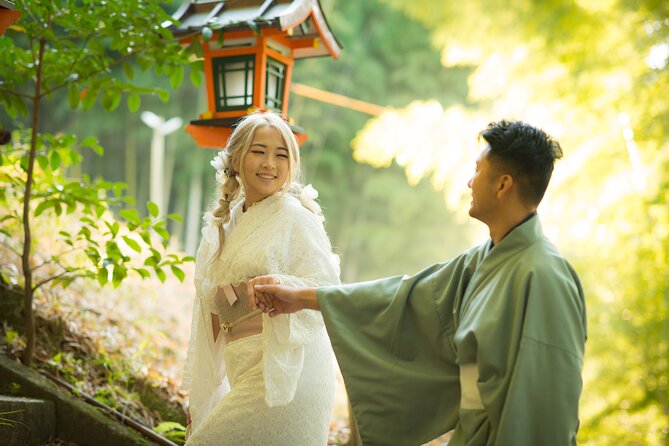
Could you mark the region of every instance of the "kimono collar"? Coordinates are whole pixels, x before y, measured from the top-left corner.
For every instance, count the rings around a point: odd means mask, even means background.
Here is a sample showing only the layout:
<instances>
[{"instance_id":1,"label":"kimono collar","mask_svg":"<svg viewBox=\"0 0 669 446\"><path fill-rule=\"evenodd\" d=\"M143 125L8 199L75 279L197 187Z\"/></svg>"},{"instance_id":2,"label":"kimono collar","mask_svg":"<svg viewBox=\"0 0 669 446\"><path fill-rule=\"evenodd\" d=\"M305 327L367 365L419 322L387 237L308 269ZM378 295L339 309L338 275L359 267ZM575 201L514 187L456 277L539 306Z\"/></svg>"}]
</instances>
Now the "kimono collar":
<instances>
[{"instance_id":1,"label":"kimono collar","mask_svg":"<svg viewBox=\"0 0 669 446\"><path fill-rule=\"evenodd\" d=\"M540 221L536 211L530 214L503 237L497 246L506 249L513 249L522 247L530 244L543 237L543 233ZM491 239L489 250L496 246L494 244Z\"/></svg>"}]
</instances>

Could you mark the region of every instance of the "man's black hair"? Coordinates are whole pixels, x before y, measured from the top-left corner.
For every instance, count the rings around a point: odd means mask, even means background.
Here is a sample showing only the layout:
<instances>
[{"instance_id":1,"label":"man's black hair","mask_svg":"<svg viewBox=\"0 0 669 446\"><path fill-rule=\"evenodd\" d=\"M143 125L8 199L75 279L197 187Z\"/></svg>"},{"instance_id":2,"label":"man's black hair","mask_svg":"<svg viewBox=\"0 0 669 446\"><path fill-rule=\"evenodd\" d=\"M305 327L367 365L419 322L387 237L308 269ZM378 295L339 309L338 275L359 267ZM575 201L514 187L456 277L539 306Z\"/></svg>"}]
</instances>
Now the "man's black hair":
<instances>
[{"instance_id":1,"label":"man's black hair","mask_svg":"<svg viewBox=\"0 0 669 446\"><path fill-rule=\"evenodd\" d=\"M542 130L520 121L512 121L503 120L496 122L492 122L479 135L489 144L490 148L489 154L491 163L497 170L510 174L519 185L520 196L527 204L538 205L543 197L552 174L555 160L560 159L563 155L559 142Z\"/></svg>"}]
</instances>

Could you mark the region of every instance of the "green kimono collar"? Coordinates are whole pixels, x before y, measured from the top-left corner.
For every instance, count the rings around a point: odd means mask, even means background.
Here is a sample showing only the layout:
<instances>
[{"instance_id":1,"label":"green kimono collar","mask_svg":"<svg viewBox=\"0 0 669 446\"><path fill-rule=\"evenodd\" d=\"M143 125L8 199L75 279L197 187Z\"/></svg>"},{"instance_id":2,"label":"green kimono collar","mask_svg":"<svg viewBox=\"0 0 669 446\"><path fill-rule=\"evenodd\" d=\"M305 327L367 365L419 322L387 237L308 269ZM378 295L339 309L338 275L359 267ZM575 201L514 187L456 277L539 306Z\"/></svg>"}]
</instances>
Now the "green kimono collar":
<instances>
[{"instance_id":1,"label":"green kimono collar","mask_svg":"<svg viewBox=\"0 0 669 446\"><path fill-rule=\"evenodd\" d=\"M500 241L498 245L494 245L491 238L485 245L485 257L487 261L490 256L494 258L499 257L503 258L506 254L510 254L523 249L544 237L542 228L538 214L535 212L527 216L529 217L515 227Z\"/></svg>"}]
</instances>

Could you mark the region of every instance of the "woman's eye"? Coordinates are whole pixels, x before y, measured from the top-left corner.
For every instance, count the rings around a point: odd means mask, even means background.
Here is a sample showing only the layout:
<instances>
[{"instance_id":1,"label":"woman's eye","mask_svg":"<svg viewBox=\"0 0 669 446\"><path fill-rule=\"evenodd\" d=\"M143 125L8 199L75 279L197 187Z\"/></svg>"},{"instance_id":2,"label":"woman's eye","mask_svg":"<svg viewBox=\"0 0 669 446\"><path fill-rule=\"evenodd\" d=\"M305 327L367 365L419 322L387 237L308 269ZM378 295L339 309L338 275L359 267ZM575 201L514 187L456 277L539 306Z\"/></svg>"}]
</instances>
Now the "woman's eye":
<instances>
[{"instance_id":1,"label":"woman's eye","mask_svg":"<svg viewBox=\"0 0 669 446\"><path fill-rule=\"evenodd\" d=\"M263 154L265 153L261 150L251 150L251 153L258 154Z\"/></svg>"},{"instance_id":2,"label":"woman's eye","mask_svg":"<svg viewBox=\"0 0 669 446\"><path fill-rule=\"evenodd\" d=\"M281 158L287 159L289 158L288 155L282 154L278 154L277 156Z\"/></svg>"}]
</instances>

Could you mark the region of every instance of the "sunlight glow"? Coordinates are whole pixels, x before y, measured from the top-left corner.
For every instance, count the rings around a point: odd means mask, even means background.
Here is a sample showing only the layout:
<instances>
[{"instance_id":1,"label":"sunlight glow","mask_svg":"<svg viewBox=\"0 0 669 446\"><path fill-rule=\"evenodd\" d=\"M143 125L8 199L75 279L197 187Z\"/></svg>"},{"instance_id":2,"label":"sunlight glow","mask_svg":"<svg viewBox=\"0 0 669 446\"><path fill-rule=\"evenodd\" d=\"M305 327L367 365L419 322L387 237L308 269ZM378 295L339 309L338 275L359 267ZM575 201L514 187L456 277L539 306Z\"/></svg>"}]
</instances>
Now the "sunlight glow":
<instances>
[{"instance_id":1,"label":"sunlight glow","mask_svg":"<svg viewBox=\"0 0 669 446\"><path fill-rule=\"evenodd\" d=\"M653 69L660 70L664 69L669 61L669 43L665 42L666 43L657 44L651 47L648 55L645 60L648 66Z\"/></svg>"},{"instance_id":2,"label":"sunlight glow","mask_svg":"<svg viewBox=\"0 0 669 446\"><path fill-rule=\"evenodd\" d=\"M638 192L642 192L646 190L646 178L636 142L634 138L634 133L630 123L630 119L628 113L623 112L618 115L618 121L622 131L623 137L625 141L628 154L632 167L632 171L630 174L631 180L635 188Z\"/></svg>"},{"instance_id":3,"label":"sunlight glow","mask_svg":"<svg viewBox=\"0 0 669 446\"><path fill-rule=\"evenodd\" d=\"M427 175L432 175L431 181L436 188L444 191L447 203L452 209L461 210L463 201L469 196L467 183L472 173L478 151L477 135L489 122L480 115L471 112L459 107L453 107L445 110L435 101L417 101L410 104L405 110L391 110L368 122L352 142L355 160L377 167L388 167L394 159L400 166L404 167L410 184L415 184Z\"/></svg>"},{"instance_id":4,"label":"sunlight glow","mask_svg":"<svg viewBox=\"0 0 669 446\"><path fill-rule=\"evenodd\" d=\"M447 67L450 67L462 65L475 65L481 62L482 58L482 52L480 47L473 47L457 44L450 44L442 50L442 64Z\"/></svg>"}]
</instances>

